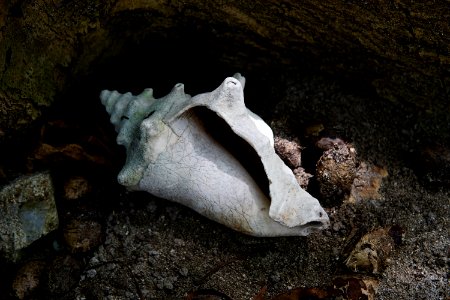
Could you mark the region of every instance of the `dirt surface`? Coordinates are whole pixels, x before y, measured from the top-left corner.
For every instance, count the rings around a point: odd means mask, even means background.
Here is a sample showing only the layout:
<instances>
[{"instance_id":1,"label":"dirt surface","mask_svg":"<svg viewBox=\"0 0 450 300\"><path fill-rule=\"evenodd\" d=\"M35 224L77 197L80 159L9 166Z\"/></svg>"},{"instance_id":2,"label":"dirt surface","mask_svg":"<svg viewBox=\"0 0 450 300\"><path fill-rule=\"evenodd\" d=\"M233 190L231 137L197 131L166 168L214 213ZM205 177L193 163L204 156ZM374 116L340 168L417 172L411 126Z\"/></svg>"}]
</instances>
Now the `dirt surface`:
<instances>
[{"instance_id":1,"label":"dirt surface","mask_svg":"<svg viewBox=\"0 0 450 300\"><path fill-rule=\"evenodd\" d=\"M88 135L91 139L75 139L87 153L98 155L69 157L60 151L58 157L43 154L28 161L32 169L49 168L54 172L62 226L59 231L32 246L18 265L1 263L10 273L2 275L0 298L15 295L37 299L338 299L333 288L339 278L361 278L375 282L376 290L357 298L348 291L343 299L449 299L448 273L450 196L448 168L449 161L445 155L432 156L438 144L440 153L449 153L449 124L433 118L425 112L409 109L376 97L375 93L360 86L312 74L285 74L273 81L268 95L271 105L260 105L257 90L261 89L248 77L247 105L271 124L277 136L297 138L302 148L301 163L306 172L315 175L315 166L324 151L315 146L321 136L336 138L353 145L358 161L383 167L389 175L382 179L378 199L346 200L346 194L324 199L314 177L310 178L308 189L325 207L331 219L331 228L307 237L257 238L243 235L211 221L182 206L138 192L128 192L116 183L115 177L124 159L124 151L114 144L114 132L99 104L92 114L102 117L92 118L83 111L72 111L64 126L47 125L48 135L65 136L76 128L74 136ZM382 257L381 252L370 247L371 253L378 253L379 269L346 268L346 259L362 237L381 228L392 233L388 254ZM37 276L27 276L38 284L23 283L17 275L23 267L37 271ZM64 187L74 175L86 194L74 196L75 187L68 187L64 197ZM67 228L73 236L75 228L80 230L79 236L84 237L81 247L74 246L73 240L67 241ZM439 168L428 168L435 157L440 160ZM96 135L104 144L91 142ZM30 268L31 262L37 262L38 267ZM24 292L24 285L34 287ZM294 292L305 295L294 298ZM83 224L76 228L75 220ZM47 143L56 143L47 138Z\"/></svg>"}]
</instances>

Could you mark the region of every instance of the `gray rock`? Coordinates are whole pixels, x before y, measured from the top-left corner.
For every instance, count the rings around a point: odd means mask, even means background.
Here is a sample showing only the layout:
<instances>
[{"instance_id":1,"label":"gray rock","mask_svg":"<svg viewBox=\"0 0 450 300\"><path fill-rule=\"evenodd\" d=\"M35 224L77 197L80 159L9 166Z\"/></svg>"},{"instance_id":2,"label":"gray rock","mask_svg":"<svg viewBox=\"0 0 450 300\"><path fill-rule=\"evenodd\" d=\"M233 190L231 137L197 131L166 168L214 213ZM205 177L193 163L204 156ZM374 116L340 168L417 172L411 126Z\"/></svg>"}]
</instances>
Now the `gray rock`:
<instances>
[{"instance_id":1,"label":"gray rock","mask_svg":"<svg viewBox=\"0 0 450 300\"><path fill-rule=\"evenodd\" d=\"M54 195L54 190L49 172L44 172L22 177L3 187L0 193L0 255L11 261L17 260L21 249L26 247L43 236L54 230L58 227L58 218Z\"/></svg>"}]
</instances>

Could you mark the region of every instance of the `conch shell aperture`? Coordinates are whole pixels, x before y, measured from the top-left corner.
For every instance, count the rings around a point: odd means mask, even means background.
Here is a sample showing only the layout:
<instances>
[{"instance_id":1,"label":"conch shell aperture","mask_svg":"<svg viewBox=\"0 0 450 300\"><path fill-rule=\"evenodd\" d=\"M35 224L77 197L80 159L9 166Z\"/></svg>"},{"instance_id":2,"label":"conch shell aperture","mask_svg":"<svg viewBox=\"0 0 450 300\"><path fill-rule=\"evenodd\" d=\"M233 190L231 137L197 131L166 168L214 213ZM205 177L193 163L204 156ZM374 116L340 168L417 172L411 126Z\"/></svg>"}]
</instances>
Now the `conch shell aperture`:
<instances>
[{"instance_id":1,"label":"conch shell aperture","mask_svg":"<svg viewBox=\"0 0 450 300\"><path fill-rule=\"evenodd\" d=\"M299 186L292 172L275 153L272 130L261 118L245 107L243 93L245 78L236 73L233 77L226 78L220 86L212 92L200 94L193 97L184 93L184 84L176 84L169 94L159 99L154 99L152 89L147 89L137 96L104 90L100 97L118 133L117 143L126 147L127 157L125 165L118 176L118 182L131 190L144 190L158 197L174 201L189 207L209 218L241 232L256 236L303 236L328 226L328 216L317 200Z\"/></svg>"}]
</instances>

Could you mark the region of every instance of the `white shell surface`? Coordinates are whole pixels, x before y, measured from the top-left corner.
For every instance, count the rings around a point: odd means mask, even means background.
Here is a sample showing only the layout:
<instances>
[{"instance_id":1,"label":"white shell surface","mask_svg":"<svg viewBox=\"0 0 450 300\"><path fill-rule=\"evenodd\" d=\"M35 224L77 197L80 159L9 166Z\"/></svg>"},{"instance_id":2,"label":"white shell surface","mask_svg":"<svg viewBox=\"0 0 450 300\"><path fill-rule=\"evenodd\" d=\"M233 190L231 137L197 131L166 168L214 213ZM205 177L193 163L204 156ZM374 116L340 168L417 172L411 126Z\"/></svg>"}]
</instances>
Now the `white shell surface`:
<instances>
[{"instance_id":1,"label":"white shell surface","mask_svg":"<svg viewBox=\"0 0 450 300\"><path fill-rule=\"evenodd\" d=\"M241 232L257 236L275 236L306 235L311 232L328 226L328 216L316 199L300 188L292 172L283 162L274 151L272 130L260 117L245 108L243 93L244 78L237 73L234 77L228 77L214 92L201 94L194 97L185 94L183 85L178 83L166 97L154 99L150 89L137 96L123 95L117 97L117 92L103 91L101 95L102 102L106 107L118 132L118 143L127 147L127 162L118 177L120 183L134 190L144 190L156 196L183 204L209 218ZM196 112L196 107L203 107L228 124L230 132L246 142L251 147L255 157L259 157L268 186L266 194L261 187L261 182L251 175L253 171L243 166L243 162L230 153L230 147L241 147L242 144L224 145L214 135L214 128Z\"/></svg>"}]
</instances>

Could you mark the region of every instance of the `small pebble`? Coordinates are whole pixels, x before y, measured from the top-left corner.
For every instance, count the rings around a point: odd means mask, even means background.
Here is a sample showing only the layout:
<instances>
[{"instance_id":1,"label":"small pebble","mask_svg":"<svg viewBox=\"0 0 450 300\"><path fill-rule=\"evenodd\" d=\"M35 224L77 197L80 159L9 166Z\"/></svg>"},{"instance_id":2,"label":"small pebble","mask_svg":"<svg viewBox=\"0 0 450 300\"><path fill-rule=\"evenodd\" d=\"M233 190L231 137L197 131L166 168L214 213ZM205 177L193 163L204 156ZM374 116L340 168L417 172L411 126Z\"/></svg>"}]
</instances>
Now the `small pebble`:
<instances>
[{"instance_id":1,"label":"small pebble","mask_svg":"<svg viewBox=\"0 0 450 300\"><path fill-rule=\"evenodd\" d=\"M86 273L87 277L90 278L94 278L96 276L97 272L95 269L89 269Z\"/></svg>"},{"instance_id":2,"label":"small pebble","mask_svg":"<svg viewBox=\"0 0 450 300\"><path fill-rule=\"evenodd\" d=\"M91 265L94 265L99 263L99 259L98 258L94 256L94 257L91 258L89 262Z\"/></svg>"},{"instance_id":3,"label":"small pebble","mask_svg":"<svg viewBox=\"0 0 450 300\"><path fill-rule=\"evenodd\" d=\"M169 289L167 290L172 290L174 288L173 284L170 280L166 279L164 281L164 288Z\"/></svg>"}]
</instances>

